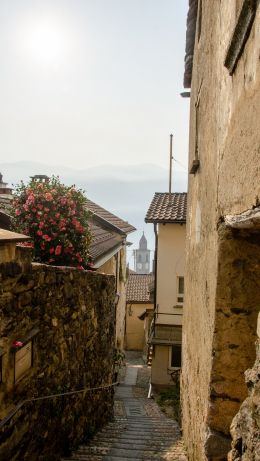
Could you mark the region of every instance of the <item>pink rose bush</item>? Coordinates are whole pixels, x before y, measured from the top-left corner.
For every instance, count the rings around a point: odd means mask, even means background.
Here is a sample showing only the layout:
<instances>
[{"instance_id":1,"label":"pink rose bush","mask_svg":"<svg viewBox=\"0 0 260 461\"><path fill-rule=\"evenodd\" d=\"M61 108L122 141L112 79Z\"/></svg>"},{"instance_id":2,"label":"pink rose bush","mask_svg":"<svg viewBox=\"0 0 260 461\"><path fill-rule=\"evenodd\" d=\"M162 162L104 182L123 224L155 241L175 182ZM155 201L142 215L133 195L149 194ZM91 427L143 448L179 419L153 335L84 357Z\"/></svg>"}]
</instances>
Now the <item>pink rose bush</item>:
<instances>
[{"instance_id":1,"label":"pink rose bush","mask_svg":"<svg viewBox=\"0 0 260 461\"><path fill-rule=\"evenodd\" d=\"M83 269L87 267L89 262L88 248L90 243L90 234L88 222L88 211L86 210L85 203L86 198L81 190L76 190L74 186L69 187L62 184L58 177L52 177L49 182L44 183L31 180L27 186L22 182L17 186L14 195L12 216L14 229L18 232L23 233L32 237L36 262L37 261L48 264L74 266Z\"/></svg>"}]
</instances>

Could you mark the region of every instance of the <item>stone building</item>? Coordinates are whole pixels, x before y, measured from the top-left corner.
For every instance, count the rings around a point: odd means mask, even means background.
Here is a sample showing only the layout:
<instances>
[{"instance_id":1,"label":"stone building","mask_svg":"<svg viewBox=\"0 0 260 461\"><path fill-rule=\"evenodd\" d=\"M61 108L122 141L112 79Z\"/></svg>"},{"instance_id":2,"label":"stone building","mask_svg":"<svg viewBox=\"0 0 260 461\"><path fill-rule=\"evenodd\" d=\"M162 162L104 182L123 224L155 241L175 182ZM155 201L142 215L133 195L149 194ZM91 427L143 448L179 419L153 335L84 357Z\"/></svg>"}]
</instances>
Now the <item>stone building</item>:
<instances>
[{"instance_id":1,"label":"stone building","mask_svg":"<svg viewBox=\"0 0 260 461\"><path fill-rule=\"evenodd\" d=\"M121 349L124 345L125 323L126 282L126 248L129 243L127 239L128 234L136 230L132 225L90 200L86 198L86 206L90 213L90 222L89 222L92 238L89 250L92 262L93 269L100 273L111 274L115 276L116 284L117 301L116 312L116 343ZM12 203L12 195L6 193L0 196L0 227L4 229L11 229L11 219L9 213ZM35 175L32 180L48 182L49 178L45 175ZM10 187L5 190L11 191Z\"/></svg>"},{"instance_id":2,"label":"stone building","mask_svg":"<svg viewBox=\"0 0 260 461\"><path fill-rule=\"evenodd\" d=\"M143 231L143 234L139 242L139 248L134 250L134 262L135 272L138 274L149 274L150 270L150 252L151 252L147 247L147 240Z\"/></svg>"},{"instance_id":3,"label":"stone building","mask_svg":"<svg viewBox=\"0 0 260 461\"><path fill-rule=\"evenodd\" d=\"M32 249L20 245L29 240L27 236L0 229L0 278L1 282L0 307L0 461L28 460L33 461L58 461L74 447L112 417L113 409L115 319L115 280L113 276L89 271L82 271L72 267L58 267L31 262Z\"/></svg>"},{"instance_id":4,"label":"stone building","mask_svg":"<svg viewBox=\"0 0 260 461\"><path fill-rule=\"evenodd\" d=\"M260 302L260 249L259 245L260 211L259 207L260 191L260 74L259 70L260 34L260 10L258 1L249 0L214 1L210 0L190 0L188 13L184 86L191 89L190 111L189 176L187 225L187 250L183 331L183 360L182 383L183 429L190 461L225 460L231 445L230 425L241 404L247 395L244 372L255 362L256 328ZM243 457L246 449L241 440L237 445L236 460L259 459Z\"/></svg>"}]
</instances>

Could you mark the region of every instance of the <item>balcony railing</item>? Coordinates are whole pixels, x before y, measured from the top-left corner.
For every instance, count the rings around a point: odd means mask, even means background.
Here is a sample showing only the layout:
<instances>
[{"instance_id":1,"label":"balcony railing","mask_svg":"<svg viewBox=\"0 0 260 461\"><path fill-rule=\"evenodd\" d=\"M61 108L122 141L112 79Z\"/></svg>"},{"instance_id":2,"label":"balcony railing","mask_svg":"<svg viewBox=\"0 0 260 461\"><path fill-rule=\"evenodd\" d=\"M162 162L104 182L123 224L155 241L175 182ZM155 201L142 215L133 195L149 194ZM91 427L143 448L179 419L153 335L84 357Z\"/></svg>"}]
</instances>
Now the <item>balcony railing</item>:
<instances>
[{"instance_id":1,"label":"balcony railing","mask_svg":"<svg viewBox=\"0 0 260 461\"><path fill-rule=\"evenodd\" d=\"M174 314L176 313L170 313L158 312L158 306L154 313L153 318L150 329L149 339L149 343L161 342L161 344L166 343L170 344L171 343L181 342L181 338L182 324L181 320L182 318L182 313ZM163 316L174 316L176 320L175 324L159 323L158 325L158 317L162 315Z\"/></svg>"}]
</instances>

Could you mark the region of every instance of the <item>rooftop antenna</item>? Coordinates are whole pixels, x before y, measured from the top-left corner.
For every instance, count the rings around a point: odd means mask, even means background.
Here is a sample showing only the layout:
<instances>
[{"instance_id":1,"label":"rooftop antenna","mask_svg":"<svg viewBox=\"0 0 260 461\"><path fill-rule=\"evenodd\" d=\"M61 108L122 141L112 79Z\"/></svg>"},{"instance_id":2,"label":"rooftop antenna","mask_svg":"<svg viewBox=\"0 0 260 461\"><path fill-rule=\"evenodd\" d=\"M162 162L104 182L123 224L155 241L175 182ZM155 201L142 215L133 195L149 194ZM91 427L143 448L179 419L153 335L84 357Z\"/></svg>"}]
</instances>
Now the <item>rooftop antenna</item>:
<instances>
[{"instance_id":1,"label":"rooftop antenna","mask_svg":"<svg viewBox=\"0 0 260 461\"><path fill-rule=\"evenodd\" d=\"M172 151L172 142L173 134L170 134L170 163L169 180L169 194L171 194L172 182L172 162L173 158Z\"/></svg>"}]
</instances>

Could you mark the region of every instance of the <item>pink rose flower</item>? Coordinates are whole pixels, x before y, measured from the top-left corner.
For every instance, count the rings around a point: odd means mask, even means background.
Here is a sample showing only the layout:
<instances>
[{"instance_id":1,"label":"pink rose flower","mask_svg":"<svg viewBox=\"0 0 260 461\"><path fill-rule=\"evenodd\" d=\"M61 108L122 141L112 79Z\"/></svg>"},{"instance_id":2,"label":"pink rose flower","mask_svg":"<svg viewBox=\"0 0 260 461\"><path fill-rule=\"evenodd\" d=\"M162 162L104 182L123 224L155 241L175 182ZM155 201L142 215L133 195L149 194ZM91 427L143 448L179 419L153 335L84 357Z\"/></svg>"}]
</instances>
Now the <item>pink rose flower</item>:
<instances>
[{"instance_id":1,"label":"pink rose flower","mask_svg":"<svg viewBox=\"0 0 260 461\"><path fill-rule=\"evenodd\" d=\"M57 256L61 254L62 250L62 246L61 245L57 245L55 251L55 255Z\"/></svg>"},{"instance_id":2,"label":"pink rose flower","mask_svg":"<svg viewBox=\"0 0 260 461\"><path fill-rule=\"evenodd\" d=\"M13 341L12 345L14 346L12 347L21 347L25 344L21 341L15 340L17 341Z\"/></svg>"},{"instance_id":3,"label":"pink rose flower","mask_svg":"<svg viewBox=\"0 0 260 461\"><path fill-rule=\"evenodd\" d=\"M62 205L63 206L67 203L67 199L63 197L60 199L61 206Z\"/></svg>"},{"instance_id":4,"label":"pink rose flower","mask_svg":"<svg viewBox=\"0 0 260 461\"><path fill-rule=\"evenodd\" d=\"M50 192L46 192L48 193L45 193L45 199L48 201L52 201L53 199L53 197L51 193Z\"/></svg>"},{"instance_id":5,"label":"pink rose flower","mask_svg":"<svg viewBox=\"0 0 260 461\"><path fill-rule=\"evenodd\" d=\"M52 240L50 236L46 234L41 237L46 241L48 241L48 242Z\"/></svg>"}]
</instances>

